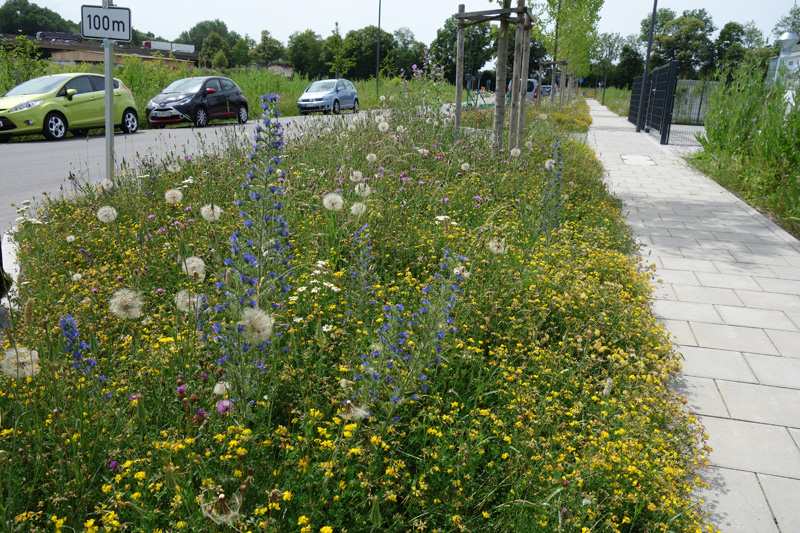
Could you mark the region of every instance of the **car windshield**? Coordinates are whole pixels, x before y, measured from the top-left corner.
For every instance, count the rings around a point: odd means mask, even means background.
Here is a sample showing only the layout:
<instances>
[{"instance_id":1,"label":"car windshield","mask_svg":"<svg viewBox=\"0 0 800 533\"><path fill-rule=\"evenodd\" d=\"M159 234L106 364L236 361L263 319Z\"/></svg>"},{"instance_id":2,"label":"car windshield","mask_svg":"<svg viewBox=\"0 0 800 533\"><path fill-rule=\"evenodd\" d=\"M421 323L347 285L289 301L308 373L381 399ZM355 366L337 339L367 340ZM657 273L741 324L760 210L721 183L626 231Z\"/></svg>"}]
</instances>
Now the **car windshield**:
<instances>
[{"instance_id":1,"label":"car windshield","mask_svg":"<svg viewBox=\"0 0 800 533\"><path fill-rule=\"evenodd\" d=\"M336 82L335 80L324 80L315 82L307 88L306 92L328 92L334 90Z\"/></svg>"},{"instance_id":2,"label":"car windshield","mask_svg":"<svg viewBox=\"0 0 800 533\"><path fill-rule=\"evenodd\" d=\"M189 78L185 79L181 79L174 82L167 86L162 92L166 94L173 93L187 93L198 92L203 85L204 79L200 78Z\"/></svg>"},{"instance_id":3,"label":"car windshield","mask_svg":"<svg viewBox=\"0 0 800 533\"><path fill-rule=\"evenodd\" d=\"M65 82L67 78L63 76L58 76L54 77L46 77L31 79L15 87L7 92L4 96L33 95L47 93L53 91Z\"/></svg>"}]
</instances>

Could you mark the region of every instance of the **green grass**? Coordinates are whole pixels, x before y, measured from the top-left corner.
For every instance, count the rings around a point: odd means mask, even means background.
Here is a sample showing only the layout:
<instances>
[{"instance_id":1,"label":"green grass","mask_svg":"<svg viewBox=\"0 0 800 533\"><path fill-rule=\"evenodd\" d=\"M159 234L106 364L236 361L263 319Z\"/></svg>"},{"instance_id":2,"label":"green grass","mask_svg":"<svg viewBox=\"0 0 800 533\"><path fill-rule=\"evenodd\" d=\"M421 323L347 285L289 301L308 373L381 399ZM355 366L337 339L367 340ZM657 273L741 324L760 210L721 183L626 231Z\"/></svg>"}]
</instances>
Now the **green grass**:
<instances>
[{"instance_id":1,"label":"green grass","mask_svg":"<svg viewBox=\"0 0 800 533\"><path fill-rule=\"evenodd\" d=\"M379 118L348 127L344 122L282 147L275 120L266 125L254 155L250 146L231 144L197 157L152 161L103 188L77 182L74 194L20 209L32 218L15 232L22 278L7 336L0 378L0 523L25 531L392 532L712 531L691 499L706 452L700 428L668 385L681 366L667 335L650 311L649 274L635 258L635 243L602 179L602 168L589 148L564 135L569 127L589 123L585 103L565 110L558 120L531 113L523 150L492 155L490 139L456 135L445 118L422 108L438 109L450 90L433 71L412 80ZM17 374L17 360L32 348L39 355Z\"/></svg>"},{"instance_id":2,"label":"green grass","mask_svg":"<svg viewBox=\"0 0 800 533\"><path fill-rule=\"evenodd\" d=\"M608 87L605 92L604 105L610 110L621 116L628 116L631 96L631 91L612 87ZM601 92L595 97L599 101L603 101L603 93Z\"/></svg>"}]
</instances>

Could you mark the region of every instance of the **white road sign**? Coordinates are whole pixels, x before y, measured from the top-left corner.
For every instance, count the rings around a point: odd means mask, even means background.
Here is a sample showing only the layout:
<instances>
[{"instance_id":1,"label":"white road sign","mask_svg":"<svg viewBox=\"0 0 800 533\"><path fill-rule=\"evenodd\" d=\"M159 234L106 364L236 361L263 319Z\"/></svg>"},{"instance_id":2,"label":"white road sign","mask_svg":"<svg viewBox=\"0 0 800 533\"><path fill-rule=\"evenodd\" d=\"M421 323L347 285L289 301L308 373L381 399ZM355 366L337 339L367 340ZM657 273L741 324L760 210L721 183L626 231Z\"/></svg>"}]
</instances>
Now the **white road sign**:
<instances>
[{"instance_id":1,"label":"white road sign","mask_svg":"<svg viewBox=\"0 0 800 533\"><path fill-rule=\"evenodd\" d=\"M81 6L81 34L84 38L95 39L108 39L118 41L130 42L132 33L130 9L126 8L113 7L105 8L98 6L84 6Z\"/></svg>"}]
</instances>

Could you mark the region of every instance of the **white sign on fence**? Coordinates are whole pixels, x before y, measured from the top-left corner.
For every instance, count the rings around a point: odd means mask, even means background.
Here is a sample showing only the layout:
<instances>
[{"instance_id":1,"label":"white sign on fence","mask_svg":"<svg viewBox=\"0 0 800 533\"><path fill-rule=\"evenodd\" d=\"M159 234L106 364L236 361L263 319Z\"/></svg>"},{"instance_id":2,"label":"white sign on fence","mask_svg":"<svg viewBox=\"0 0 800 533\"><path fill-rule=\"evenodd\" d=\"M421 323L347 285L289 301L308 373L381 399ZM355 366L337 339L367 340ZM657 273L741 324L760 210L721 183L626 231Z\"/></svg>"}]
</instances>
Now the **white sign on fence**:
<instances>
[{"instance_id":1,"label":"white sign on fence","mask_svg":"<svg viewBox=\"0 0 800 533\"><path fill-rule=\"evenodd\" d=\"M130 42L132 38L131 16L129 8L90 6L84 6L81 6L81 34L84 38L95 39L108 39L118 41Z\"/></svg>"}]
</instances>

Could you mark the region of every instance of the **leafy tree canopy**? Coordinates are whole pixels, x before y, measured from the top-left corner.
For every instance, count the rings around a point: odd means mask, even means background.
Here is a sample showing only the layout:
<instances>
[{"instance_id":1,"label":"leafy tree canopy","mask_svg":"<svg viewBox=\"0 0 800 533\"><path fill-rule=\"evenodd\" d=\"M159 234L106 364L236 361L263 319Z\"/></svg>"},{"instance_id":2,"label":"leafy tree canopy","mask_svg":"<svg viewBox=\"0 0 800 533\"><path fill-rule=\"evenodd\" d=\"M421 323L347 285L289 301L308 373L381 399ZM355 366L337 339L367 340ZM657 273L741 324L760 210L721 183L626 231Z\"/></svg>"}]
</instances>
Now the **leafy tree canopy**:
<instances>
[{"instance_id":1,"label":"leafy tree canopy","mask_svg":"<svg viewBox=\"0 0 800 533\"><path fill-rule=\"evenodd\" d=\"M227 44L220 35L215 32L211 32L205 39L202 44L202 47L198 57L198 63L202 66L209 67L213 66L218 52L222 52L226 57L230 54L230 50ZM229 60L226 64L226 66L231 62Z\"/></svg>"},{"instance_id":2,"label":"leafy tree canopy","mask_svg":"<svg viewBox=\"0 0 800 533\"><path fill-rule=\"evenodd\" d=\"M281 42L272 36L268 30L262 30L260 42L250 50L250 55L253 60L264 65L267 65L283 58L286 56L286 49Z\"/></svg>"},{"instance_id":3,"label":"leafy tree canopy","mask_svg":"<svg viewBox=\"0 0 800 533\"><path fill-rule=\"evenodd\" d=\"M378 30L376 26L371 25L361 29L348 31L344 40L344 46L345 54L354 59L355 63L351 71L350 77L361 80L374 78L376 70L378 35ZM393 34L380 30L380 70L390 75L395 72L395 67L392 63L395 44Z\"/></svg>"},{"instance_id":4,"label":"leafy tree canopy","mask_svg":"<svg viewBox=\"0 0 800 533\"><path fill-rule=\"evenodd\" d=\"M194 45L196 49L202 51L203 44L208 36L212 33L216 33L228 46L229 50L233 48L241 37L238 33L229 31L226 24L218 18L212 21L208 20L199 22L189 30L181 33L178 38L178 42Z\"/></svg>"},{"instance_id":5,"label":"leafy tree canopy","mask_svg":"<svg viewBox=\"0 0 800 533\"><path fill-rule=\"evenodd\" d=\"M493 57L491 25L487 22L466 27L464 31L464 73L474 75ZM457 25L455 16L451 16L445 22L444 26L437 31L437 35L431 45L430 51L433 58L440 64L445 65L445 76L452 84L455 80L455 73L457 50Z\"/></svg>"},{"instance_id":6,"label":"leafy tree canopy","mask_svg":"<svg viewBox=\"0 0 800 533\"><path fill-rule=\"evenodd\" d=\"M0 33L34 36L38 31L53 31L80 34L80 25L64 19L57 13L47 8L43 8L26 0L7 0L0 8Z\"/></svg>"},{"instance_id":7,"label":"leafy tree canopy","mask_svg":"<svg viewBox=\"0 0 800 533\"><path fill-rule=\"evenodd\" d=\"M320 36L308 28L303 32L295 32L289 38L287 49L288 59L296 73L312 78L320 76L323 72L320 58L322 50L322 40Z\"/></svg>"},{"instance_id":8,"label":"leafy tree canopy","mask_svg":"<svg viewBox=\"0 0 800 533\"><path fill-rule=\"evenodd\" d=\"M773 33L776 38L785 32L789 31L793 31L799 35L800 35L800 7L796 4L790 9L788 14L780 18L773 30Z\"/></svg>"}]
</instances>

